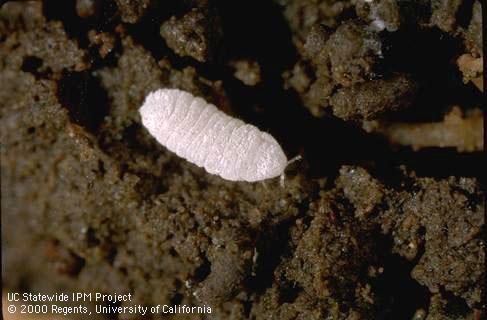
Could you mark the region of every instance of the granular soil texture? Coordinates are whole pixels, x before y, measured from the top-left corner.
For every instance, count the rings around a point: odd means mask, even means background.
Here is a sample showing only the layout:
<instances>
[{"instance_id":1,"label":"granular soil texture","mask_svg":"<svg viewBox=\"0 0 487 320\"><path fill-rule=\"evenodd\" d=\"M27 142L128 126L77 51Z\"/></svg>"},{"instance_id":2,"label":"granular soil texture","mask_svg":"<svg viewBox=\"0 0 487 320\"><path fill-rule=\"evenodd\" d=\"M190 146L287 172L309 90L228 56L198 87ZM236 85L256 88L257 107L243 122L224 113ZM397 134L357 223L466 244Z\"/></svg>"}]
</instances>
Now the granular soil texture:
<instances>
[{"instance_id":1,"label":"granular soil texture","mask_svg":"<svg viewBox=\"0 0 487 320\"><path fill-rule=\"evenodd\" d=\"M35 292L80 292L133 293L131 304L209 305L213 313L164 315L164 319L481 319L485 313L485 256L484 195L480 175L483 146L481 9L480 1L424 0L331 1L327 0L225 1L199 0L171 1L82 0L45 2L6 2L0 9L0 102L2 221L2 280L6 289ZM261 183L229 182L209 174L159 145L143 128L137 111L147 93L162 87L181 88L206 99L225 112L253 124L275 136L290 158L301 153L303 160L288 167L284 188L277 179ZM109 319L140 319L126 314Z\"/></svg>"}]
</instances>

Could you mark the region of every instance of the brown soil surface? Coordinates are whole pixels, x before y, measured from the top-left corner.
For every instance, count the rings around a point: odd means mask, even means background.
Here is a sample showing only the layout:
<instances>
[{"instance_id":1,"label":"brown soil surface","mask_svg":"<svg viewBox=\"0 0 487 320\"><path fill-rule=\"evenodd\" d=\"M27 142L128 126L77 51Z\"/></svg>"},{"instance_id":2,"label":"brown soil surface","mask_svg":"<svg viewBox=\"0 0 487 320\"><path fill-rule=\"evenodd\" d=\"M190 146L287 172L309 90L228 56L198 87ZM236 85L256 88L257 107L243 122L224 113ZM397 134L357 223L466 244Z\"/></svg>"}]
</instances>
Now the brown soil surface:
<instances>
[{"instance_id":1,"label":"brown soil surface","mask_svg":"<svg viewBox=\"0 0 487 320\"><path fill-rule=\"evenodd\" d=\"M480 1L443 0L407 1L396 0L352 1L280 0L270 1L47 0L2 3L0 11L0 102L2 245L2 279L5 291L133 293L132 304L211 305L212 315L171 315L166 319L480 319L485 308L485 238L483 181L480 177L484 161L481 106L482 28ZM289 158L301 153L303 160L288 167L284 188L277 179L260 183L230 182L209 174L159 145L143 128L137 111L147 93L162 87L181 88L206 99L224 111L271 133L281 144ZM125 314L106 319L141 319Z\"/></svg>"}]
</instances>

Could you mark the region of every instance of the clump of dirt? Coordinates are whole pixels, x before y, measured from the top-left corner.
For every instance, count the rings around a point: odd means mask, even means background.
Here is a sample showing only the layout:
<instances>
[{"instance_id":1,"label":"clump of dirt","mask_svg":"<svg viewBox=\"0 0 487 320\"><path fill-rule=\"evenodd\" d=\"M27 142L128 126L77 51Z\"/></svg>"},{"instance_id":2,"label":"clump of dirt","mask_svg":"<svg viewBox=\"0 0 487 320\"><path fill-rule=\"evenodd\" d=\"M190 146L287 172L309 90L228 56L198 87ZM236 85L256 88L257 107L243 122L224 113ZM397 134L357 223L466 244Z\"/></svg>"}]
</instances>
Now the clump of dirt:
<instances>
[{"instance_id":1,"label":"clump of dirt","mask_svg":"<svg viewBox=\"0 0 487 320\"><path fill-rule=\"evenodd\" d=\"M334 115L345 120L360 119L368 120L377 118L382 113L396 111L410 106L416 89L415 83L403 75L397 75L385 80L380 79L366 82L346 88L342 88L330 97L330 103L332 106Z\"/></svg>"},{"instance_id":2,"label":"clump of dirt","mask_svg":"<svg viewBox=\"0 0 487 320\"><path fill-rule=\"evenodd\" d=\"M326 112L326 108L332 107L334 115L345 120L358 119L374 119L388 111L395 111L410 106L416 93L417 85L411 77L401 73L392 74L378 78L376 74L376 70L382 56L382 46L379 36L362 22L352 21L343 23L335 31L323 25L318 24L312 27L306 39L304 46L304 55L305 61L299 62L292 71L284 75L288 82L288 86L294 89L302 95L303 102L315 116L323 116ZM315 75L310 77L306 73L313 73L312 69L316 70Z\"/></svg>"},{"instance_id":3,"label":"clump of dirt","mask_svg":"<svg viewBox=\"0 0 487 320\"><path fill-rule=\"evenodd\" d=\"M129 23L135 23L143 16L145 12L148 8L150 4L150 0L137 1L127 0L116 0L117 5L120 15L122 21Z\"/></svg>"},{"instance_id":4,"label":"clump of dirt","mask_svg":"<svg viewBox=\"0 0 487 320\"><path fill-rule=\"evenodd\" d=\"M380 0L378 1L359 1L356 5L356 13L360 18L370 24L371 28L377 31L383 31L384 29L390 32L393 32L398 30L401 24L401 7L396 1L386 0Z\"/></svg>"},{"instance_id":5,"label":"clump of dirt","mask_svg":"<svg viewBox=\"0 0 487 320\"><path fill-rule=\"evenodd\" d=\"M132 293L133 299L120 305L211 305L212 315L190 315L190 318L257 319L477 319L485 311L484 195L478 175L482 168L481 93L475 81L481 74L481 10L479 1L316 1L236 2L231 5L210 0L177 2L80 0L63 3L67 17L51 2L8 2L0 8L0 111L2 214L2 265L4 286L11 291ZM142 126L137 111L148 93L163 86L184 89L275 135L290 157L300 152L305 159L287 169L284 188L275 180L260 183L230 182L209 174L159 145ZM424 47L405 52L411 38L417 38ZM443 69L457 71L446 80ZM450 92L438 98L439 89Z\"/></svg>"},{"instance_id":6,"label":"clump of dirt","mask_svg":"<svg viewBox=\"0 0 487 320\"><path fill-rule=\"evenodd\" d=\"M472 13L471 19L468 25L468 29L462 30L465 34L465 44L468 50L477 57L482 56L483 51L482 40L482 9L480 1L475 1L472 9Z\"/></svg>"},{"instance_id":7,"label":"clump of dirt","mask_svg":"<svg viewBox=\"0 0 487 320\"><path fill-rule=\"evenodd\" d=\"M195 8L180 18L172 17L161 25L161 36L165 39L168 46L176 53L181 56L189 56L201 62L205 62L209 60L213 60L221 41L221 28L217 12L213 11L206 12L203 10Z\"/></svg>"},{"instance_id":8,"label":"clump of dirt","mask_svg":"<svg viewBox=\"0 0 487 320\"><path fill-rule=\"evenodd\" d=\"M363 168L345 167L340 170L341 175L338 181L338 186L344 189L345 194L354 206L359 218L364 218L364 213L375 214L381 225L383 232L392 234L393 238L392 250L410 260L420 259L412 271L411 276L429 288L434 293L444 289L464 298L468 304L472 307L481 300L482 285L485 275L483 271L485 257L480 236L484 221L484 198L476 196L480 192L478 185L474 179L452 177L439 181L429 178L419 178L409 175L410 181L408 187L380 188L380 182L372 178ZM380 213L374 212L377 207L381 208Z\"/></svg>"},{"instance_id":9,"label":"clump of dirt","mask_svg":"<svg viewBox=\"0 0 487 320\"><path fill-rule=\"evenodd\" d=\"M259 64L255 61L244 59L239 60L233 61L232 60L231 65L235 70L234 76L248 86L254 86L261 82L261 69Z\"/></svg>"}]
</instances>

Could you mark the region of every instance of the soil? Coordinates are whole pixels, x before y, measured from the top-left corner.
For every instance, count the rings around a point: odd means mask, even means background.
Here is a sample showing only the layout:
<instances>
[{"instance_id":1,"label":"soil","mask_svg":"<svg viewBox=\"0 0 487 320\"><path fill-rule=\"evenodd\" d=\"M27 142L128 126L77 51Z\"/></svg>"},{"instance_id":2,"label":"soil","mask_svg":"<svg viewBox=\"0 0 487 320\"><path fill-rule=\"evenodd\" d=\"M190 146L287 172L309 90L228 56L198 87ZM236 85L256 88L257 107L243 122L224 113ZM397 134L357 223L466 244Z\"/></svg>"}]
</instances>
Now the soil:
<instances>
[{"instance_id":1,"label":"soil","mask_svg":"<svg viewBox=\"0 0 487 320\"><path fill-rule=\"evenodd\" d=\"M6 2L0 9L0 96L2 247L2 280L6 291L132 293L132 304L211 305L213 314L164 316L179 319L481 319L485 313L485 196L480 173L483 167L482 63L482 18L480 1L425 0L331 1L326 0L224 1L200 0L168 1L89 0L47 1ZM288 167L284 188L277 179L260 183L230 182L209 174L159 145L142 126L138 111L147 93L162 87L180 88L205 99L224 111L271 133L281 144L289 158L301 153L303 160ZM137 319L141 317L124 314L109 319Z\"/></svg>"}]
</instances>

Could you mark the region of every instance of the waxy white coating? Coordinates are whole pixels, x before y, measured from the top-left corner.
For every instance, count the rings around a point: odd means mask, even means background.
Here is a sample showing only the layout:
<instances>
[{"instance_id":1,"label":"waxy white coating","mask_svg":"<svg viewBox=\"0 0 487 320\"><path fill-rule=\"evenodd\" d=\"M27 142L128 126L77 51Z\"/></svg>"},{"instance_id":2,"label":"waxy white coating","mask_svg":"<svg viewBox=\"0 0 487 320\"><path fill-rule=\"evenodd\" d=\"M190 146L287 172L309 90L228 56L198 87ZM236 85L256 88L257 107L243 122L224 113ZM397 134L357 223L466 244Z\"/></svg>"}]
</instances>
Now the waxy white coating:
<instances>
[{"instance_id":1,"label":"waxy white coating","mask_svg":"<svg viewBox=\"0 0 487 320\"><path fill-rule=\"evenodd\" d=\"M205 168L207 172L218 175L227 180L253 182L276 177L282 175L288 162L283 150L278 143L270 134L261 131L254 126L227 115L202 99L182 90L174 89L160 89L148 95L139 111L142 119L142 123L157 141L181 157L201 167Z\"/></svg>"}]
</instances>

